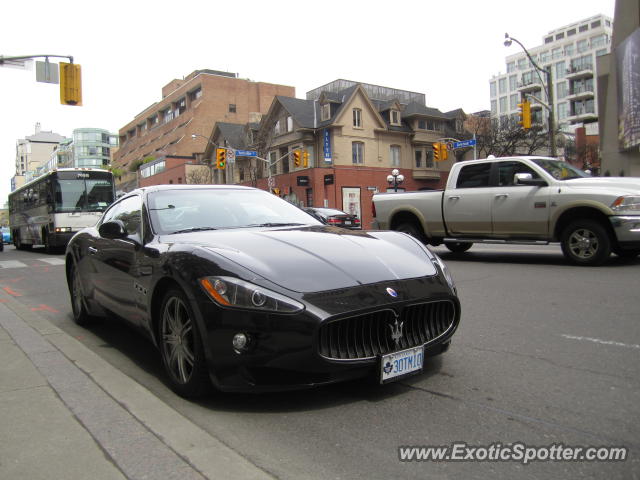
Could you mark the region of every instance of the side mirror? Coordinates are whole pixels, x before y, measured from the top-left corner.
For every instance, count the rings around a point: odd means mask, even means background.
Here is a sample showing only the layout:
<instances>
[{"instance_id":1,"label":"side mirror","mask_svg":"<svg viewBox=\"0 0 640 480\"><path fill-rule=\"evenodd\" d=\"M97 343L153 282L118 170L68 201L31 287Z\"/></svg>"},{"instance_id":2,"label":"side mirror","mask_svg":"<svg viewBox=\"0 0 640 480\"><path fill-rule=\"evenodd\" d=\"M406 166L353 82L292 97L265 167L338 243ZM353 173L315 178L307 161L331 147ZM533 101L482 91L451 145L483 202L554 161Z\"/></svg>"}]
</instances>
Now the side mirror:
<instances>
[{"instance_id":1,"label":"side mirror","mask_svg":"<svg viewBox=\"0 0 640 480\"><path fill-rule=\"evenodd\" d=\"M514 184L517 185L540 186L547 186L547 182L543 179L539 178L534 179L531 173L516 173L514 176Z\"/></svg>"},{"instance_id":2,"label":"side mirror","mask_svg":"<svg viewBox=\"0 0 640 480\"><path fill-rule=\"evenodd\" d=\"M114 239L123 238L127 237L128 233L124 224L121 220L111 220L100 225L98 231L101 237L109 239Z\"/></svg>"}]
</instances>

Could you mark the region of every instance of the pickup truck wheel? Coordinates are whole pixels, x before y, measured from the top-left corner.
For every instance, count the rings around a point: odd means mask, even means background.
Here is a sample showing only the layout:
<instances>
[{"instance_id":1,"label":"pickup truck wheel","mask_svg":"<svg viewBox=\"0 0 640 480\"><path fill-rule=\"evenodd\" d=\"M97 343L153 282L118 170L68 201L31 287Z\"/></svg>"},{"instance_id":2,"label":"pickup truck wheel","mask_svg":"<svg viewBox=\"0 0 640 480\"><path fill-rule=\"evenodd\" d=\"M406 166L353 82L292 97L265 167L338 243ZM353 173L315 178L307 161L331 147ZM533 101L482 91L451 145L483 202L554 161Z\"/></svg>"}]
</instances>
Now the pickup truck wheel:
<instances>
[{"instance_id":1,"label":"pickup truck wheel","mask_svg":"<svg viewBox=\"0 0 640 480\"><path fill-rule=\"evenodd\" d=\"M415 224L411 223L404 223L397 226L394 230L400 232L405 233L411 236L424 243L424 237L419 231Z\"/></svg>"},{"instance_id":2,"label":"pickup truck wheel","mask_svg":"<svg viewBox=\"0 0 640 480\"><path fill-rule=\"evenodd\" d=\"M445 242L445 247L454 253L461 253L465 252L471 248L473 244L472 242Z\"/></svg>"},{"instance_id":3,"label":"pickup truck wheel","mask_svg":"<svg viewBox=\"0 0 640 480\"><path fill-rule=\"evenodd\" d=\"M563 253L568 260L576 265L591 266L596 266L604 263L611 253L611 240L608 233L600 223L587 219L575 221L568 225L564 230L561 236L561 244Z\"/></svg>"}]
</instances>

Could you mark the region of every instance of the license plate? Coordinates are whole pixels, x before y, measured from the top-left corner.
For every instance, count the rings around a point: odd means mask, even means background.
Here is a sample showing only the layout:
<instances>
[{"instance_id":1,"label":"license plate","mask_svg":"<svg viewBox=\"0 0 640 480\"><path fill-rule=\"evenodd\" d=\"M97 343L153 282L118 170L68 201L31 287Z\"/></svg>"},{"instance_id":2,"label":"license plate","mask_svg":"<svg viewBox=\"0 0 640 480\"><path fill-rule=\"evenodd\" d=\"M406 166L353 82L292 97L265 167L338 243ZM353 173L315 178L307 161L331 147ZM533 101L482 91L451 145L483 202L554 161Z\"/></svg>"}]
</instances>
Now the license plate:
<instances>
[{"instance_id":1,"label":"license plate","mask_svg":"<svg viewBox=\"0 0 640 480\"><path fill-rule=\"evenodd\" d=\"M348 220L347 220L343 222L345 223L343 224L347 225L351 225L352 222Z\"/></svg>"},{"instance_id":2,"label":"license plate","mask_svg":"<svg viewBox=\"0 0 640 480\"><path fill-rule=\"evenodd\" d=\"M424 354L423 347L416 347L393 353L381 357L380 376L380 383L385 383L412 373L422 371Z\"/></svg>"}]
</instances>

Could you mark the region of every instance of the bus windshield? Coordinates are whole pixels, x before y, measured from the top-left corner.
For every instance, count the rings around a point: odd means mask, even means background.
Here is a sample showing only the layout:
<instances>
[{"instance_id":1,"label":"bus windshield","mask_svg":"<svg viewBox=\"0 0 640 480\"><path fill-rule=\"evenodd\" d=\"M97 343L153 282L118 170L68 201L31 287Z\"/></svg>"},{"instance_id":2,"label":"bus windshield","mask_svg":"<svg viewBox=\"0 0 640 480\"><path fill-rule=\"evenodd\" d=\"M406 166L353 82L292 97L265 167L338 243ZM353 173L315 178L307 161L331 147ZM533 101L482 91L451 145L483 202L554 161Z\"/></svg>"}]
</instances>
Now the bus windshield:
<instances>
[{"instance_id":1,"label":"bus windshield","mask_svg":"<svg viewBox=\"0 0 640 480\"><path fill-rule=\"evenodd\" d=\"M54 181L55 202L54 211L61 212L104 211L113 201L113 187L109 180L97 179L58 179Z\"/></svg>"}]
</instances>

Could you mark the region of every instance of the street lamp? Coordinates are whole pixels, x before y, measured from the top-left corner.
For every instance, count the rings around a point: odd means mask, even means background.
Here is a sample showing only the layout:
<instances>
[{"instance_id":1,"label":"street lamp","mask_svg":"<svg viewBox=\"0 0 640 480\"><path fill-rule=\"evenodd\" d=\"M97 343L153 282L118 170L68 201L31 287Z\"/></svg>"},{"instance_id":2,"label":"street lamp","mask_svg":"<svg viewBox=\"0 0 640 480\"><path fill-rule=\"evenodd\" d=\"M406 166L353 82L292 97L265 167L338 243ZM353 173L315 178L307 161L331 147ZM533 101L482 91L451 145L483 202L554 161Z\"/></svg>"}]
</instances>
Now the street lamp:
<instances>
[{"instance_id":1,"label":"street lamp","mask_svg":"<svg viewBox=\"0 0 640 480\"><path fill-rule=\"evenodd\" d=\"M551 65L550 65L545 68L540 67L533 59L522 43L505 32L505 38L504 45L509 48L514 41L521 46L535 70L544 86L544 84L539 72L544 72L546 76L546 90L548 105L547 104L548 113L548 123L550 147L550 157L556 157L556 146L554 112L553 87Z\"/></svg>"},{"instance_id":2,"label":"street lamp","mask_svg":"<svg viewBox=\"0 0 640 480\"><path fill-rule=\"evenodd\" d=\"M394 189L394 193L398 191L398 185L402 184L404 181L404 175L400 174L398 169L393 169L390 175L387 176L387 181L391 187L392 185Z\"/></svg>"}]
</instances>

